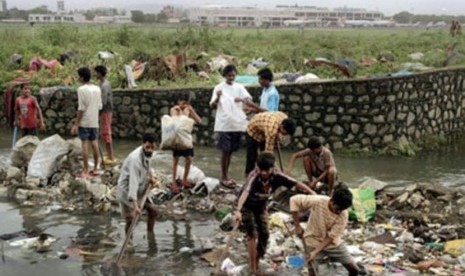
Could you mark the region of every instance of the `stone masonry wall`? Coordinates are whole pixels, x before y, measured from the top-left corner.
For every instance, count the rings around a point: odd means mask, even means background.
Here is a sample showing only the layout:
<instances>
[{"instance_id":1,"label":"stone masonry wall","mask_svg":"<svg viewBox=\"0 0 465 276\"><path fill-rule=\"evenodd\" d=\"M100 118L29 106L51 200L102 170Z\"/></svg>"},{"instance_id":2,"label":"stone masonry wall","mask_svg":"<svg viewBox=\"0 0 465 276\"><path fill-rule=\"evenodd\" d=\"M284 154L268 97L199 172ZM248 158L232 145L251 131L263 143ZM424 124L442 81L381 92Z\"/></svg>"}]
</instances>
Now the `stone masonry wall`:
<instances>
[{"instance_id":1,"label":"stone masonry wall","mask_svg":"<svg viewBox=\"0 0 465 276\"><path fill-rule=\"evenodd\" d=\"M291 148L303 148L311 135L321 136L334 149L346 148L371 150L381 148L403 136L413 142L427 135L444 135L465 130L465 91L465 69L442 70L403 77L283 85L278 87L281 96L280 109L296 121L297 129L290 145ZM214 145L213 129L214 113L208 106L212 91L212 87L204 88L169 90L150 89L142 90L114 90L114 102L115 106L113 126L114 137L136 139L146 132L154 132L160 136L160 117L169 113L169 108L175 104L179 93L190 92L193 106L202 118L202 124L195 127L194 136L197 144ZM75 92L57 92L44 112L48 131L68 135L77 107L77 97ZM257 87L249 87L249 91L257 102L261 89Z\"/></svg>"}]
</instances>

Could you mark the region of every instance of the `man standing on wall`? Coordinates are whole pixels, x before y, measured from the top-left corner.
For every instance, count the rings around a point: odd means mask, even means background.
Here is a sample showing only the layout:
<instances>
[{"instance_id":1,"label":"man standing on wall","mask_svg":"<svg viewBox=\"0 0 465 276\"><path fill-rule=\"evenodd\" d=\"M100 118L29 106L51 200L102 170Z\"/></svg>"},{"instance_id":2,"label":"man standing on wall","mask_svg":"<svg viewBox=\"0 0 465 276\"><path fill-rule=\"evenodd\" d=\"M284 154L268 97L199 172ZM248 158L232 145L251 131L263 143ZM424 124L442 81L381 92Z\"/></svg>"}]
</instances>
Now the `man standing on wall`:
<instances>
[{"instance_id":1,"label":"man standing on wall","mask_svg":"<svg viewBox=\"0 0 465 276\"><path fill-rule=\"evenodd\" d=\"M99 118L99 111L102 107L101 91L99 87L90 83L91 73L88 68L83 67L78 70L79 81L84 84L77 89L78 99L78 109L77 116L71 131L71 135L78 135L82 143L83 167L83 171L75 176L79 178L87 178L98 175L99 153L97 139L98 138ZM89 141L91 142L94 160L94 166L93 170L89 171L88 164L88 147Z\"/></svg>"},{"instance_id":2,"label":"man standing on wall","mask_svg":"<svg viewBox=\"0 0 465 276\"><path fill-rule=\"evenodd\" d=\"M112 130L111 132L112 119L113 103L112 88L110 82L106 79L107 69L104 65L99 65L94 68L97 78L100 82L101 95L102 101L102 108L100 112L100 134L105 146L108 158L108 159L103 162L111 164L115 162L114 158L112 146ZM106 159L103 156L102 159Z\"/></svg>"},{"instance_id":3,"label":"man standing on wall","mask_svg":"<svg viewBox=\"0 0 465 276\"><path fill-rule=\"evenodd\" d=\"M224 68L223 73L225 81L219 84L214 88L210 102L210 107L216 110L216 114L214 128L216 134L217 144L217 148L222 151L221 160L221 169L222 173L220 183L224 186L230 188L234 188L236 184L234 180L229 178L229 169L232 153L237 151L240 147L242 133L246 130L247 124L247 119L243 110L245 102L251 101L252 97L244 87L243 85L234 82L237 72L237 70L234 65L229 65Z\"/></svg>"},{"instance_id":4,"label":"man standing on wall","mask_svg":"<svg viewBox=\"0 0 465 276\"><path fill-rule=\"evenodd\" d=\"M15 108L15 125L20 127L23 136L30 135L37 136L37 128L38 124L37 119L37 114L39 115L40 123L40 129L44 131L45 127L41 110L37 100L34 96L31 96L31 91L28 83L20 85L21 89L22 95L16 99Z\"/></svg>"}]
</instances>

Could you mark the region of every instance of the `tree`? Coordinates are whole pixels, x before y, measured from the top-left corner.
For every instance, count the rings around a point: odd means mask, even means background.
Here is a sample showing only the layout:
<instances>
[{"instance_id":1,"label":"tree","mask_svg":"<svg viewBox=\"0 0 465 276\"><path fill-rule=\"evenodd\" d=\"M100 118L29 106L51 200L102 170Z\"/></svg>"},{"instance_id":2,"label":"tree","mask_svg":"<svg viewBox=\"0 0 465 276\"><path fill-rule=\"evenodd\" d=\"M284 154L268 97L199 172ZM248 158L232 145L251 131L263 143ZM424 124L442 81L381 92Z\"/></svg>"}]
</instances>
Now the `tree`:
<instances>
[{"instance_id":1,"label":"tree","mask_svg":"<svg viewBox=\"0 0 465 276\"><path fill-rule=\"evenodd\" d=\"M131 13L131 18L133 22L138 23L144 23L145 19L144 14L142 11L138 10L132 10Z\"/></svg>"},{"instance_id":2,"label":"tree","mask_svg":"<svg viewBox=\"0 0 465 276\"><path fill-rule=\"evenodd\" d=\"M406 11L403 11L393 16L394 20L399 23L404 24L411 23L412 19L414 15Z\"/></svg>"},{"instance_id":3,"label":"tree","mask_svg":"<svg viewBox=\"0 0 465 276\"><path fill-rule=\"evenodd\" d=\"M157 21L160 22L167 22L168 20L168 16L164 13L159 13L157 16Z\"/></svg>"},{"instance_id":4,"label":"tree","mask_svg":"<svg viewBox=\"0 0 465 276\"><path fill-rule=\"evenodd\" d=\"M145 14L144 18L144 22L147 23L153 23L157 22L157 15L152 13L148 13L150 14Z\"/></svg>"}]
</instances>

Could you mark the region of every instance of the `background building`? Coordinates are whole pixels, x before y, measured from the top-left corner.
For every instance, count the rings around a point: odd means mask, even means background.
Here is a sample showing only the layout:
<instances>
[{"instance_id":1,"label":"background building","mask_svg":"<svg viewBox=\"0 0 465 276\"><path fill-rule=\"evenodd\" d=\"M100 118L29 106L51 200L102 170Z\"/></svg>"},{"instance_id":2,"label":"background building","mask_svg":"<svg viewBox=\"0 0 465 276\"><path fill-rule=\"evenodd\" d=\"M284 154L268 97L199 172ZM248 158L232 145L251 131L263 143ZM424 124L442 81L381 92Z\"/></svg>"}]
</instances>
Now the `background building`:
<instances>
[{"instance_id":1,"label":"background building","mask_svg":"<svg viewBox=\"0 0 465 276\"><path fill-rule=\"evenodd\" d=\"M8 11L7 6L7 4L6 0L2 0L0 1L1 3L0 8L0 12L4 12Z\"/></svg>"},{"instance_id":2,"label":"background building","mask_svg":"<svg viewBox=\"0 0 465 276\"><path fill-rule=\"evenodd\" d=\"M57 12L60 13L64 13L65 11L65 6L64 1L57 1Z\"/></svg>"},{"instance_id":3,"label":"background building","mask_svg":"<svg viewBox=\"0 0 465 276\"><path fill-rule=\"evenodd\" d=\"M187 11L190 22L202 25L233 26L243 27L248 26L263 26L278 27L287 26L291 23L305 24L310 23L318 26L322 26L339 22L343 20L350 20L375 21L383 19L383 14L375 11L368 11L364 9L353 9L347 8L333 9L316 7L314 6L281 5L271 9L260 9L249 7L236 8L221 6L207 6L191 9Z\"/></svg>"},{"instance_id":4,"label":"background building","mask_svg":"<svg viewBox=\"0 0 465 276\"><path fill-rule=\"evenodd\" d=\"M28 20L29 22L38 23L81 23L86 22L85 17L84 15L80 14L30 14Z\"/></svg>"}]
</instances>

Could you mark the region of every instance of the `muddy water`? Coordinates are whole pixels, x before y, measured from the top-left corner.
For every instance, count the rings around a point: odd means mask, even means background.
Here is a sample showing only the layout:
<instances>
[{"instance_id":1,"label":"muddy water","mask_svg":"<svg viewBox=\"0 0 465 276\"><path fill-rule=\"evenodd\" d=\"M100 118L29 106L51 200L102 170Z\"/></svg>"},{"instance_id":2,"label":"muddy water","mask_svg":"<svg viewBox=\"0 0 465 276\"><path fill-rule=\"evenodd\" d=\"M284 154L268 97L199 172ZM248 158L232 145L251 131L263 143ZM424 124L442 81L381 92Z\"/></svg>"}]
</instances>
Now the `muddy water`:
<instances>
[{"instance_id":1,"label":"muddy water","mask_svg":"<svg viewBox=\"0 0 465 276\"><path fill-rule=\"evenodd\" d=\"M58 238L51 252L39 254L27 249L15 248L4 245L4 259L0 257L0 275L95 275L100 275L100 265L106 261L115 257L120 247L99 244L99 241L110 239L121 245L123 236L123 221L116 215L107 215L95 214L91 211L85 212L66 213L59 210L59 206L43 207L20 207L13 202L0 202L0 234L10 233L22 230L40 229ZM130 275L207 275L213 270L195 256L188 253L179 253L179 249L186 247L195 247L197 237L212 237L217 229L218 222L208 216L190 214L186 221L174 221L168 220L156 222L156 235L152 238L146 235L144 221L138 224L134 241L135 251L127 258ZM465 153L465 138L435 152L423 153L413 158L395 157L353 157L335 156L340 178L352 185L369 177L401 185L412 182L431 181L439 182L446 186L465 186L465 163L463 157ZM207 176L219 177L219 153L213 148L196 148L194 164L204 171ZM4 129L0 129L0 167L5 167L8 162L11 144L11 135ZM246 153L242 150L233 156L231 172L234 178L242 181ZM154 161L154 167L163 172L169 172L171 157L170 152L157 152ZM139 144L133 141L115 141L116 156L121 160ZM95 252L99 255L95 257L85 257L79 256L74 246L75 242L86 245L85 250ZM299 163L292 175L303 180L304 172ZM68 252L70 257L65 260L59 259L57 252ZM290 156L290 152L283 152L285 164Z\"/></svg>"}]
</instances>

